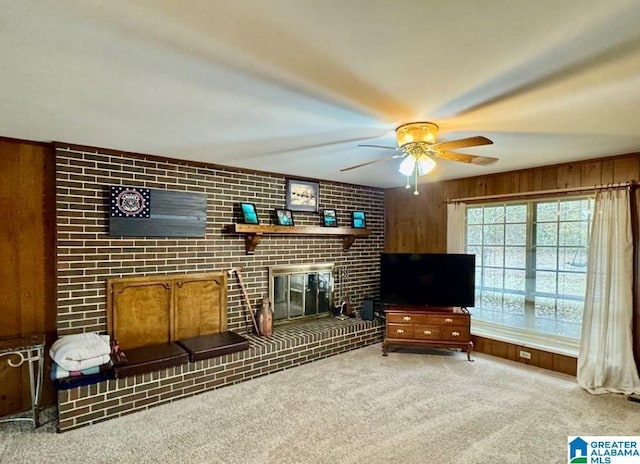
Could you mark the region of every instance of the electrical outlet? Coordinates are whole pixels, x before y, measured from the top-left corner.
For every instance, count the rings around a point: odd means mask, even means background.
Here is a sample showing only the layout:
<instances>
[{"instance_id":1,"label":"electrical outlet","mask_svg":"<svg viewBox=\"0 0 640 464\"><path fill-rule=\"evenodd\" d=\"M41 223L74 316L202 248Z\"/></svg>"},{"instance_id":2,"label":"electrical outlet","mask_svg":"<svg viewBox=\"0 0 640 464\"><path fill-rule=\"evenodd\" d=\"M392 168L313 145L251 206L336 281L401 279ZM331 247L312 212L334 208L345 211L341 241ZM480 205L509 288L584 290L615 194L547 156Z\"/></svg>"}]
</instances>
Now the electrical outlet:
<instances>
[{"instance_id":1,"label":"electrical outlet","mask_svg":"<svg viewBox=\"0 0 640 464\"><path fill-rule=\"evenodd\" d=\"M527 351L522 350L519 352L519 356L522 358L529 360L531 359L531 353Z\"/></svg>"}]
</instances>

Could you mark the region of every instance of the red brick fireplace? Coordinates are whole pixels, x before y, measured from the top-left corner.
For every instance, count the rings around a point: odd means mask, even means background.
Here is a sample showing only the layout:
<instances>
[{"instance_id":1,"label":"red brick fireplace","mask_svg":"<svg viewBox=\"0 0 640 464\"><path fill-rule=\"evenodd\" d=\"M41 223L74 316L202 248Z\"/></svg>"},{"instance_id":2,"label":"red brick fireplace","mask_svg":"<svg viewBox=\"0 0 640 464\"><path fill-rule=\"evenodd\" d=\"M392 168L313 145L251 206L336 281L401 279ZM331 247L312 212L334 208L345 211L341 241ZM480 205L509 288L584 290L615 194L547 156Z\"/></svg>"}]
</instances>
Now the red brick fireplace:
<instances>
[{"instance_id":1,"label":"red brick fireplace","mask_svg":"<svg viewBox=\"0 0 640 464\"><path fill-rule=\"evenodd\" d=\"M268 271L270 267L314 263L332 263L349 274L348 290L354 307L359 307L362 299L378 293L379 257L384 241L384 195L381 189L320 181L320 208L336 209L339 223L348 224L352 210L365 210L370 235L355 242L348 251L343 251L342 240L339 236L266 236L253 255L247 255L242 237L223 233L225 226L235 221L233 213L235 204L245 201L253 202L266 224L273 209L285 205L285 179L280 175L237 171L220 167L98 149L58 144L56 153L57 211L57 321L58 335L107 331L107 305L106 282L108 278L222 271L241 266L251 304L255 310L268 293ZM338 321L326 317L299 327L293 325L277 328L273 337L268 340L248 335L252 347L246 351L130 378L121 379L59 392L60 430L67 430L297 365L381 340L381 329L376 322L356 320ZM123 238L108 236L108 193L110 185L123 185L201 193L207 196L206 236L202 238ZM250 333L251 325L237 278L229 277L227 284L227 329L242 334ZM320 216L315 213L296 213L296 225L320 225Z\"/></svg>"}]
</instances>

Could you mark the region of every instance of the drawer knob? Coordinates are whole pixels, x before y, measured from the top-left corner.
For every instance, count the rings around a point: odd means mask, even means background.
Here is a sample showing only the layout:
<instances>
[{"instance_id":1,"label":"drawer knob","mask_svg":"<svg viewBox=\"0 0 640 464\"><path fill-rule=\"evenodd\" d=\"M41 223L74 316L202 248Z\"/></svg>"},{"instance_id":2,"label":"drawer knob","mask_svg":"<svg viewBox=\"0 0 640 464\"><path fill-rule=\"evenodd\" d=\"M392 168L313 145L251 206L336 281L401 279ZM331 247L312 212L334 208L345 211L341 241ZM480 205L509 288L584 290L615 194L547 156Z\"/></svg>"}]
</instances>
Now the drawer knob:
<instances>
[{"instance_id":1,"label":"drawer knob","mask_svg":"<svg viewBox=\"0 0 640 464\"><path fill-rule=\"evenodd\" d=\"M424 335L431 335L432 333L432 331L428 330L424 330Z\"/></svg>"},{"instance_id":2,"label":"drawer knob","mask_svg":"<svg viewBox=\"0 0 640 464\"><path fill-rule=\"evenodd\" d=\"M445 321L445 323L452 323L453 321L453 319L451 318L446 318Z\"/></svg>"},{"instance_id":3,"label":"drawer knob","mask_svg":"<svg viewBox=\"0 0 640 464\"><path fill-rule=\"evenodd\" d=\"M452 332L452 336L457 337L460 335L459 332L454 332L456 331Z\"/></svg>"},{"instance_id":4,"label":"drawer knob","mask_svg":"<svg viewBox=\"0 0 640 464\"><path fill-rule=\"evenodd\" d=\"M410 321L411 319L411 317L409 316L404 316L403 319L405 321Z\"/></svg>"},{"instance_id":5,"label":"drawer knob","mask_svg":"<svg viewBox=\"0 0 640 464\"><path fill-rule=\"evenodd\" d=\"M405 333L404 332L404 330L402 329L398 329L397 328L396 333L401 334Z\"/></svg>"}]
</instances>

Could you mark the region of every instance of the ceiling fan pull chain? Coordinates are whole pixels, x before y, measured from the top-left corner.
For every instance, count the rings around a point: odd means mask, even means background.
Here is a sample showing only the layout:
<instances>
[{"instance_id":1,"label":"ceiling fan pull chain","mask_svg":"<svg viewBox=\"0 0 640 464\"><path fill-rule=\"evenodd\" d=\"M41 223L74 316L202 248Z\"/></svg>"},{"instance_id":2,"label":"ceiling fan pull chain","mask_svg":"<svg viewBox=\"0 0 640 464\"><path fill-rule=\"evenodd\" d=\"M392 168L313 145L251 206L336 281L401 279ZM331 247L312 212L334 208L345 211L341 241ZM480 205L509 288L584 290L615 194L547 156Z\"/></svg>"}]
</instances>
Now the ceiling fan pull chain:
<instances>
[{"instance_id":1,"label":"ceiling fan pull chain","mask_svg":"<svg viewBox=\"0 0 640 464\"><path fill-rule=\"evenodd\" d=\"M406 183L405 188L408 189L410 188L410 176L406 176Z\"/></svg>"},{"instance_id":2,"label":"ceiling fan pull chain","mask_svg":"<svg viewBox=\"0 0 640 464\"><path fill-rule=\"evenodd\" d=\"M418 163L416 163L415 168L415 172L414 170L415 176L415 188L413 194L415 195L419 195L418 186Z\"/></svg>"}]
</instances>

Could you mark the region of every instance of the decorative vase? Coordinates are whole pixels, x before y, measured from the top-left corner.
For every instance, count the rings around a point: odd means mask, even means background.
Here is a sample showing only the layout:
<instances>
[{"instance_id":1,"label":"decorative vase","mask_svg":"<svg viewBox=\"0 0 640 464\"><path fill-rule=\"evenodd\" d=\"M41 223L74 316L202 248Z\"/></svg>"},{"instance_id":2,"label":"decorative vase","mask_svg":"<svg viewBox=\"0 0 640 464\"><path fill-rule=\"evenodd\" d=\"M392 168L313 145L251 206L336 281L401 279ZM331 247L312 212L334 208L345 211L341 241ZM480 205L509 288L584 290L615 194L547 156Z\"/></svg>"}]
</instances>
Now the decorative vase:
<instances>
[{"instance_id":1,"label":"decorative vase","mask_svg":"<svg viewBox=\"0 0 640 464\"><path fill-rule=\"evenodd\" d=\"M258 319L257 324L258 322L259 335L268 337L272 335L273 331L273 313L270 302L268 297L264 297L262 307L259 309L257 319Z\"/></svg>"}]
</instances>

